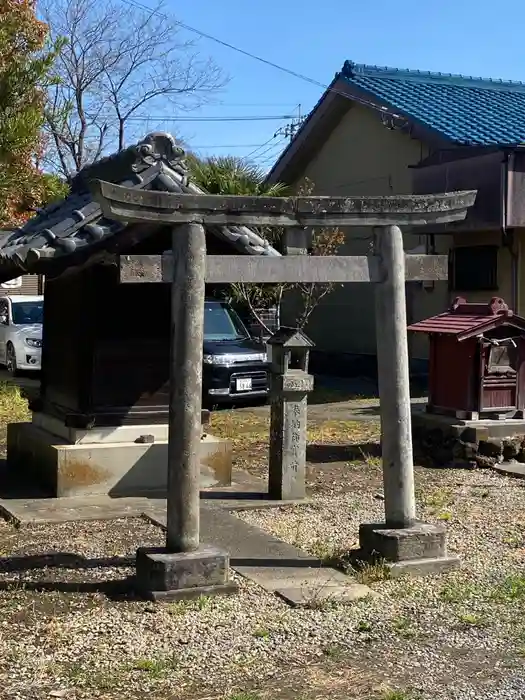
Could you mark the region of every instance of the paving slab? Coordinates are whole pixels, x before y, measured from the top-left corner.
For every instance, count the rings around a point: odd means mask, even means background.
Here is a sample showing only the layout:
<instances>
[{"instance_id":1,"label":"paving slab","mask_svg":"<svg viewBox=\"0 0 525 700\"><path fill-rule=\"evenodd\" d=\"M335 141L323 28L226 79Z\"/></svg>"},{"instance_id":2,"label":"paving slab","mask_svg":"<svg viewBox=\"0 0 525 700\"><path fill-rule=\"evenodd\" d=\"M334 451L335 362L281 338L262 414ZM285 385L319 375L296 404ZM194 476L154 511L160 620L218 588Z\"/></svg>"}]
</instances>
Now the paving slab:
<instances>
[{"instance_id":1,"label":"paving slab","mask_svg":"<svg viewBox=\"0 0 525 700\"><path fill-rule=\"evenodd\" d=\"M252 525L248 524L223 510L218 510L203 506L201 510L201 540L207 544L214 545L230 553L230 566L237 573L260 586L270 593L274 593L296 607L322 604L328 601L339 602L348 602L372 594L370 588L355 583L341 571L323 566L322 561ZM143 514L161 527L166 527L166 512L148 510Z\"/></svg>"},{"instance_id":2,"label":"paving slab","mask_svg":"<svg viewBox=\"0 0 525 700\"><path fill-rule=\"evenodd\" d=\"M106 495L94 496L52 498L32 498L0 499L0 516L18 526L37 524L96 520L107 520L130 517L140 517L152 503L156 509L166 510L166 500L141 497L127 498L112 498ZM210 507L231 511L276 508L288 506L307 505L311 499L304 499L299 501L289 500L270 500L265 493L254 499L253 494L240 494L226 499L223 495L208 499L201 496L202 500L208 502Z\"/></svg>"},{"instance_id":3,"label":"paving slab","mask_svg":"<svg viewBox=\"0 0 525 700\"><path fill-rule=\"evenodd\" d=\"M236 566L235 570L241 575L255 581L264 588L269 591L275 592L281 589L296 587L319 588L325 586L340 586L353 581L341 571L325 566L320 561L316 566L302 567L282 565L278 562L272 567L254 565L250 566Z\"/></svg>"},{"instance_id":4,"label":"paving slab","mask_svg":"<svg viewBox=\"0 0 525 700\"><path fill-rule=\"evenodd\" d=\"M521 478L525 479L525 463L515 462L504 462L497 464L492 467L493 470L503 475L507 476L511 476L517 478Z\"/></svg>"},{"instance_id":5,"label":"paving slab","mask_svg":"<svg viewBox=\"0 0 525 700\"><path fill-rule=\"evenodd\" d=\"M107 520L140 516L148 501L146 498L129 498L113 499L105 495L100 496L52 498L20 499L0 499L0 515L18 526L24 525L96 520Z\"/></svg>"},{"instance_id":6,"label":"paving slab","mask_svg":"<svg viewBox=\"0 0 525 700\"><path fill-rule=\"evenodd\" d=\"M312 556L297 548L277 538L221 509L201 504L200 516L200 537L202 542L225 550L230 553L230 564L235 570L240 566L270 567L274 566L319 567L321 563L320 559ZM159 504L149 504L144 510L143 515L153 523L165 529L166 525L166 508Z\"/></svg>"},{"instance_id":7,"label":"paving slab","mask_svg":"<svg viewBox=\"0 0 525 700\"><path fill-rule=\"evenodd\" d=\"M111 519L125 517L139 517L148 504L156 504L165 510L166 506L165 494L161 493L155 495L117 498L106 495L88 495L52 498L40 492L28 493L23 484L11 485L5 483L0 500L0 516L12 521L19 526L32 523L52 523L74 521ZM307 505L311 499L291 500L274 500L269 498L266 480L254 476L243 470L233 469L233 482L231 486L201 489L201 499L214 507L224 509L228 511L276 508L293 505Z\"/></svg>"},{"instance_id":8,"label":"paving slab","mask_svg":"<svg viewBox=\"0 0 525 700\"><path fill-rule=\"evenodd\" d=\"M373 594L371 589L363 584L353 583L346 583L339 585L311 585L285 588L276 590L275 593L293 607L302 607L311 608L320 607L327 604L340 604L351 603L357 600L368 597Z\"/></svg>"},{"instance_id":9,"label":"paving slab","mask_svg":"<svg viewBox=\"0 0 525 700\"><path fill-rule=\"evenodd\" d=\"M251 580L269 592L276 594L295 607L310 607L328 602L350 602L373 594L372 590L367 586L357 583L340 571L320 565L313 567L281 566L277 565L272 567L252 566L239 566L233 567L237 573Z\"/></svg>"},{"instance_id":10,"label":"paving slab","mask_svg":"<svg viewBox=\"0 0 525 700\"><path fill-rule=\"evenodd\" d=\"M165 530L166 524L166 501L162 499L131 498L113 499L106 496L80 497L51 499L16 499L0 501L0 513L7 519L19 525L114 519L126 517L144 517ZM256 527L244 522L232 515L225 509L208 505L201 500L201 541L224 549L230 553L232 564L250 566L271 566L277 564L284 566L320 566L320 560Z\"/></svg>"},{"instance_id":11,"label":"paving slab","mask_svg":"<svg viewBox=\"0 0 525 700\"><path fill-rule=\"evenodd\" d=\"M270 499L267 492L247 493L233 494L226 499L222 493L211 496L207 493L201 496L201 499L211 506L221 508L228 511L257 510L262 510L292 506L302 506L309 505L313 502L310 498L296 499Z\"/></svg>"},{"instance_id":12,"label":"paving slab","mask_svg":"<svg viewBox=\"0 0 525 700\"><path fill-rule=\"evenodd\" d=\"M347 602L373 594L370 588L355 583L340 571L322 565L322 561L289 544L278 539L258 528L249 524L222 510L201 506L201 540L230 552L230 567L242 576L252 581L267 591L278 595L293 606L307 606L322 604L328 601L339 602ZM166 512L150 508L143 514L161 527L166 527Z\"/></svg>"}]
</instances>

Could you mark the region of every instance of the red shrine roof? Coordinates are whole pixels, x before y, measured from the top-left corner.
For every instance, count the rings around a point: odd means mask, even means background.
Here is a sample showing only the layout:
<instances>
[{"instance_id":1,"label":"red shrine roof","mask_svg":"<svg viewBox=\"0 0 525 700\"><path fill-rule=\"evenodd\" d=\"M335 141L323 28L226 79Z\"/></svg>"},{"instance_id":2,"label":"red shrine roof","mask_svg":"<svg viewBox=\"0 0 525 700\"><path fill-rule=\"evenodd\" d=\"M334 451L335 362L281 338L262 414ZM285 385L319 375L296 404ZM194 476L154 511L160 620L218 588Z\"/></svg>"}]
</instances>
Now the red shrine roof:
<instances>
[{"instance_id":1,"label":"red shrine roof","mask_svg":"<svg viewBox=\"0 0 525 700\"><path fill-rule=\"evenodd\" d=\"M467 303L465 299L457 297L447 312L438 315L418 322L409 326L407 330L432 334L442 334L455 335L459 341L478 335L502 325L512 326L525 331L525 318L515 316L503 299L495 297L487 304L479 303Z\"/></svg>"}]
</instances>

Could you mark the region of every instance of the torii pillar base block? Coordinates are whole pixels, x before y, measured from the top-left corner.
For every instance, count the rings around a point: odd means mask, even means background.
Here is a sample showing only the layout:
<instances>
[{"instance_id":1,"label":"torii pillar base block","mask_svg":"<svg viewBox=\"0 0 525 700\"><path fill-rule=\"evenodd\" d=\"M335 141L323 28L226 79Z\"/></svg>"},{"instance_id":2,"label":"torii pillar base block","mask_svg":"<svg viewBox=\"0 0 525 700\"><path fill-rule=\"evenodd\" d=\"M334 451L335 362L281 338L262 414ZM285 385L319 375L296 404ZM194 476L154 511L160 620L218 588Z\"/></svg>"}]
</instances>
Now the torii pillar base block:
<instances>
[{"instance_id":1,"label":"torii pillar base block","mask_svg":"<svg viewBox=\"0 0 525 700\"><path fill-rule=\"evenodd\" d=\"M136 556L136 586L138 594L145 599L156 601L175 601L185 599L193 599L205 596L236 593L238 589L237 584L229 580L229 554L215 547L203 545L196 551L179 553L170 552L164 548L138 548Z\"/></svg>"},{"instance_id":2,"label":"torii pillar base block","mask_svg":"<svg viewBox=\"0 0 525 700\"><path fill-rule=\"evenodd\" d=\"M391 528L384 524L366 523L360 525L359 532L360 551L355 558L364 561L383 561L392 577L398 577L404 575L421 576L429 574L446 573L460 568L460 559L456 556L447 554L446 539L446 528L442 525L437 525L416 521L411 526L403 528Z\"/></svg>"}]
</instances>

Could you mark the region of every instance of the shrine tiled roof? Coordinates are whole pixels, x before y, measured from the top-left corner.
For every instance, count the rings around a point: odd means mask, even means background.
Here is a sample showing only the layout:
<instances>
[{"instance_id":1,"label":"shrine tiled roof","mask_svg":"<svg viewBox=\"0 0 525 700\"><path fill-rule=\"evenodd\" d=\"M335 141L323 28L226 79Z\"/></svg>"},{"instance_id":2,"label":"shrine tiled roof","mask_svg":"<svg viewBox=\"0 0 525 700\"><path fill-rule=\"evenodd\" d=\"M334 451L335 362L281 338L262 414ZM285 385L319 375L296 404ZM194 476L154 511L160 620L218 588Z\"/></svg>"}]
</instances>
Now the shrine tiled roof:
<instances>
[{"instance_id":1,"label":"shrine tiled roof","mask_svg":"<svg viewBox=\"0 0 525 700\"><path fill-rule=\"evenodd\" d=\"M351 86L366 94L386 107L398 112L409 120L435 131L456 144L484 146L496 145L505 146L516 146L525 143L525 83L472 77L451 74L398 69L360 64L346 61L339 75Z\"/></svg>"},{"instance_id":2,"label":"shrine tiled roof","mask_svg":"<svg viewBox=\"0 0 525 700\"><path fill-rule=\"evenodd\" d=\"M456 336L459 341L478 335L504 324L525 330L525 319L514 315L505 302L500 298L493 298L488 304L476 303L468 303L463 299L458 297L447 312L423 320L408 326L408 330L430 334L443 334Z\"/></svg>"},{"instance_id":3,"label":"shrine tiled roof","mask_svg":"<svg viewBox=\"0 0 525 700\"><path fill-rule=\"evenodd\" d=\"M126 223L108 220L102 214L99 204L94 201L89 186L90 181L99 179L139 189L153 189L161 191L197 194L204 194L202 190L189 180L182 159L183 153L169 134L153 133L137 144L84 168L72 181L70 194L66 198L46 207L19 229L0 234L0 282L28 273L46 273L56 268L57 263L64 267L77 264L81 260L105 251L118 252L120 236L128 227ZM208 226L209 232L231 245L234 250L251 255L280 255L268 242L246 226Z\"/></svg>"}]
</instances>

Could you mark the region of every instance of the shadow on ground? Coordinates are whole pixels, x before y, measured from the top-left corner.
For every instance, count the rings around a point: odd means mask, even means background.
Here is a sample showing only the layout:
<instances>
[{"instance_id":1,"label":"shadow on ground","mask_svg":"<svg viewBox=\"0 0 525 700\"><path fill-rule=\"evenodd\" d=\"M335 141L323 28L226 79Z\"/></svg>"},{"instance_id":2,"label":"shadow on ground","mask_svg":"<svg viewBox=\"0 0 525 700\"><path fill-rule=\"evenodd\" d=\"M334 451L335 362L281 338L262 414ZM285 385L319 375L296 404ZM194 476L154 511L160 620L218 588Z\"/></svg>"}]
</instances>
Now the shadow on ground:
<instances>
[{"instance_id":1,"label":"shadow on ground","mask_svg":"<svg viewBox=\"0 0 525 700\"><path fill-rule=\"evenodd\" d=\"M135 576L122 579L118 579L90 581L62 581L58 580L54 581L45 580L41 581L25 581L21 578L11 582L7 581L0 582L0 591L7 591L11 592L15 589L21 589L25 591L38 592L73 593L95 594L100 593L104 595L111 600L115 601L130 600L143 600L135 591Z\"/></svg>"},{"instance_id":2,"label":"shadow on ground","mask_svg":"<svg viewBox=\"0 0 525 700\"><path fill-rule=\"evenodd\" d=\"M29 481L18 477L7 469L7 462L5 458L0 458L0 499L37 498L42 498L49 497L51 494L43 489L33 481Z\"/></svg>"},{"instance_id":3,"label":"shadow on ground","mask_svg":"<svg viewBox=\"0 0 525 700\"><path fill-rule=\"evenodd\" d=\"M65 552L53 552L48 554L36 555L29 555L5 557L0 557L0 573L20 572L29 570L57 568L62 569L88 569L107 568L130 567L135 565L135 556L118 556L89 559L77 554Z\"/></svg>"},{"instance_id":4,"label":"shadow on ground","mask_svg":"<svg viewBox=\"0 0 525 700\"><path fill-rule=\"evenodd\" d=\"M338 403L343 403L363 399L373 400L378 398L377 381L364 377L333 377L324 375L314 374L314 390L308 398L309 405L318 405Z\"/></svg>"},{"instance_id":5,"label":"shadow on ground","mask_svg":"<svg viewBox=\"0 0 525 700\"><path fill-rule=\"evenodd\" d=\"M370 406L366 405L362 407L358 405L352 407L348 413L349 417L348 419L354 420L359 420L359 418L376 418L380 416L380 405Z\"/></svg>"},{"instance_id":6,"label":"shadow on ground","mask_svg":"<svg viewBox=\"0 0 525 700\"><path fill-rule=\"evenodd\" d=\"M135 576L127 576L120 578L100 578L88 580L89 576L85 571L105 569L132 568L135 564L135 556L121 556L89 559L76 554L60 552L54 552L47 554L39 555L16 556L0 558L0 575L19 573L16 579L0 581L0 591L22 590L26 591L72 593L101 593L113 600L127 600L140 599L135 590ZM70 580L55 579L54 575L65 571L69 572ZM46 574L46 579L38 579L39 573ZM30 580L24 580L24 572L30 576ZM70 572L80 572L78 578Z\"/></svg>"},{"instance_id":7,"label":"shadow on ground","mask_svg":"<svg viewBox=\"0 0 525 700\"><path fill-rule=\"evenodd\" d=\"M364 462L372 458L376 459L381 456L381 449L379 444L372 442L358 444L346 445L320 444L312 444L307 446L307 452L306 456L308 462L317 464L356 461Z\"/></svg>"}]
</instances>

